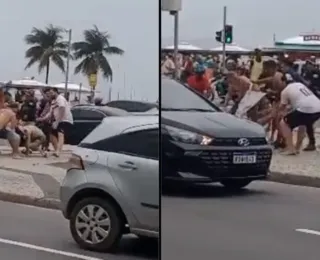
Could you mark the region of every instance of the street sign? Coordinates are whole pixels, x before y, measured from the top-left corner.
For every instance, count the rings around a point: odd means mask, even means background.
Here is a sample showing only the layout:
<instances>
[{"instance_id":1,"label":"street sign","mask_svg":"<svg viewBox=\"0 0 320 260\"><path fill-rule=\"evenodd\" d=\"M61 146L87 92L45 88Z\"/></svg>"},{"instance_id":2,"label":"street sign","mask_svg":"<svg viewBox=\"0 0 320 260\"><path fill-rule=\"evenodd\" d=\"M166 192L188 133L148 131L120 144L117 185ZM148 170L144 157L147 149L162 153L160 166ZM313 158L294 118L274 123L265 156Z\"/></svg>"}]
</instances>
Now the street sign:
<instances>
[{"instance_id":1,"label":"street sign","mask_svg":"<svg viewBox=\"0 0 320 260\"><path fill-rule=\"evenodd\" d=\"M91 88L92 86L92 89L96 89L95 88L97 84L97 74L90 74L89 77L89 84Z\"/></svg>"},{"instance_id":2,"label":"street sign","mask_svg":"<svg viewBox=\"0 0 320 260\"><path fill-rule=\"evenodd\" d=\"M303 38L304 41L320 41L320 35L304 35Z\"/></svg>"}]
</instances>

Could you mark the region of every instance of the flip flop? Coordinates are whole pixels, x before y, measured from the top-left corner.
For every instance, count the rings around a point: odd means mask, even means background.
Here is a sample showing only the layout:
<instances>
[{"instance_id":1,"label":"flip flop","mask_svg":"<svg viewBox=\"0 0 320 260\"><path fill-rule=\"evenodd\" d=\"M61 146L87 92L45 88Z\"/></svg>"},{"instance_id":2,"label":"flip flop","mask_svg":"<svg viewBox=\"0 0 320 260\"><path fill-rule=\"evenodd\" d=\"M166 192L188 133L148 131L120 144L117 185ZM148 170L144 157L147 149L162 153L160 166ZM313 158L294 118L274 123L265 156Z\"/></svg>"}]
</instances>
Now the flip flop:
<instances>
[{"instance_id":1,"label":"flip flop","mask_svg":"<svg viewBox=\"0 0 320 260\"><path fill-rule=\"evenodd\" d=\"M283 151L285 152L280 153L281 155L288 156L293 156L298 155L298 152L287 151Z\"/></svg>"},{"instance_id":2,"label":"flip flop","mask_svg":"<svg viewBox=\"0 0 320 260\"><path fill-rule=\"evenodd\" d=\"M20 160L24 158L25 157L23 157L19 155L15 155L11 157L14 159Z\"/></svg>"}]
</instances>

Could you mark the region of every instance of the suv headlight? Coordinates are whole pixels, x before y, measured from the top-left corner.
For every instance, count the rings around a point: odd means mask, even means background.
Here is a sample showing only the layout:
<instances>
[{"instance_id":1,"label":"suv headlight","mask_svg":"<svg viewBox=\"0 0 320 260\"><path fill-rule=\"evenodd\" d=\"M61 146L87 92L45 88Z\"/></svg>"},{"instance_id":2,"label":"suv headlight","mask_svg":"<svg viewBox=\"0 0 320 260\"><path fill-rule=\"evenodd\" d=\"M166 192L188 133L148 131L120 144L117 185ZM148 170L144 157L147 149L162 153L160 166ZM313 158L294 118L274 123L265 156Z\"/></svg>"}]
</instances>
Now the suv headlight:
<instances>
[{"instance_id":1,"label":"suv headlight","mask_svg":"<svg viewBox=\"0 0 320 260\"><path fill-rule=\"evenodd\" d=\"M166 126L165 128L172 139L175 141L189 144L208 145L212 142L213 138L203 135L199 134L189 131L173 127L169 126Z\"/></svg>"}]
</instances>

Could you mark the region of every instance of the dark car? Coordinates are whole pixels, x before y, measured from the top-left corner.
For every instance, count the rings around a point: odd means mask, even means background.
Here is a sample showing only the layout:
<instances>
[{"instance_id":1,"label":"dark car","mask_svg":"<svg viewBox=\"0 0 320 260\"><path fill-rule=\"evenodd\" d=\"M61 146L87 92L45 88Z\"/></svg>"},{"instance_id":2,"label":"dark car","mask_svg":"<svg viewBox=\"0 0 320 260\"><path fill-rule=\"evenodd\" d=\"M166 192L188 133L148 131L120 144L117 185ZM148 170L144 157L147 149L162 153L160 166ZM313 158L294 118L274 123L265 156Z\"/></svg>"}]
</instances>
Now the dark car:
<instances>
[{"instance_id":1,"label":"dark car","mask_svg":"<svg viewBox=\"0 0 320 260\"><path fill-rule=\"evenodd\" d=\"M98 126L105 117L114 116L125 116L129 114L129 113L123 110L106 106L81 105L83 106L74 106L71 110L73 117L74 123L72 128L70 132L66 134L66 143L72 145L78 145L92 130Z\"/></svg>"},{"instance_id":2,"label":"dark car","mask_svg":"<svg viewBox=\"0 0 320 260\"><path fill-rule=\"evenodd\" d=\"M113 100L115 101L111 101L106 104L107 106L117 108L124 110L128 112L146 112L150 110L154 109L158 107L158 104L156 103L146 102L142 101L126 100Z\"/></svg>"},{"instance_id":3,"label":"dark car","mask_svg":"<svg viewBox=\"0 0 320 260\"><path fill-rule=\"evenodd\" d=\"M265 130L258 124L245 120L239 119L232 115L223 112L209 101L198 94L191 89L171 79L163 78L161 88L161 124L162 146L162 174L164 183L176 181L193 182L219 182L227 187L236 189L244 187L254 180L266 179L272 156L272 151L271 147L267 142Z\"/></svg>"}]
</instances>

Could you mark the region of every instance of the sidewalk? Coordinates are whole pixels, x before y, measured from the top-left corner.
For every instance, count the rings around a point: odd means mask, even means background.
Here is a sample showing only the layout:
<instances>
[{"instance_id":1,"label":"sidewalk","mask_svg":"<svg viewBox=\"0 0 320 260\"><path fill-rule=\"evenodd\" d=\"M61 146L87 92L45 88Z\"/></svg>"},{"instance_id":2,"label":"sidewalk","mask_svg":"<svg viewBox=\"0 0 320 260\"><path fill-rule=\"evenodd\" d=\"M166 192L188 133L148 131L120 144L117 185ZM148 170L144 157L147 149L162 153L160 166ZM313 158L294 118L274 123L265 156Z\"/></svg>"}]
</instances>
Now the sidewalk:
<instances>
[{"instance_id":1,"label":"sidewalk","mask_svg":"<svg viewBox=\"0 0 320 260\"><path fill-rule=\"evenodd\" d=\"M58 209L59 207L59 187L66 173L65 169L61 168L70 158L72 146L66 147L66 149L61 155L59 159L52 156L47 159L35 154L21 160L15 160L10 157L10 150L6 147L0 146L1 153L0 156L0 200ZM284 156L275 151L273 157L270 168L270 181L299 185L315 187L320 187L320 151L310 152L302 152L297 156ZM320 146L320 134L316 134L317 142Z\"/></svg>"},{"instance_id":2,"label":"sidewalk","mask_svg":"<svg viewBox=\"0 0 320 260\"><path fill-rule=\"evenodd\" d=\"M291 184L298 185L316 187L320 187L320 145L320 135L319 128L317 128L316 135L316 142L318 147L318 151L310 152L305 152L301 151L300 155L294 156L289 156L281 155L278 151L274 151L273 157L270 168L270 180L273 181ZM303 148L307 145L308 140L305 138Z\"/></svg>"},{"instance_id":3,"label":"sidewalk","mask_svg":"<svg viewBox=\"0 0 320 260\"><path fill-rule=\"evenodd\" d=\"M20 160L12 159L8 151L1 149L0 162L0 200L13 202L58 209L59 207L59 188L66 172L66 170L52 165L66 163L71 155L70 151L64 151L58 159L52 156L48 158L44 158L39 155L31 155L30 157Z\"/></svg>"}]
</instances>

